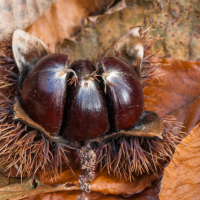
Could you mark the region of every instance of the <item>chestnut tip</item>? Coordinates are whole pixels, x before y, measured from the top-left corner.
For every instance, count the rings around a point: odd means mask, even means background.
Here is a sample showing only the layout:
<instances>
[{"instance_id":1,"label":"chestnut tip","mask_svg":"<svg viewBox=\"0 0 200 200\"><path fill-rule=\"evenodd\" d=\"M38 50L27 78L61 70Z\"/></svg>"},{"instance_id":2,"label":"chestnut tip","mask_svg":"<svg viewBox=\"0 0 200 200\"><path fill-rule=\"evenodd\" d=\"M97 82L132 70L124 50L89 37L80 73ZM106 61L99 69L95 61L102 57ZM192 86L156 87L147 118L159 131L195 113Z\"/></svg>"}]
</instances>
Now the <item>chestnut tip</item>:
<instances>
[{"instance_id":1,"label":"chestnut tip","mask_svg":"<svg viewBox=\"0 0 200 200\"><path fill-rule=\"evenodd\" d=\"M142 29L142 25L137 25L139 26L134 26L129 29L129 31L133 29L138 29L138 32L141 33Z\"/></svg>"}]
</instances>

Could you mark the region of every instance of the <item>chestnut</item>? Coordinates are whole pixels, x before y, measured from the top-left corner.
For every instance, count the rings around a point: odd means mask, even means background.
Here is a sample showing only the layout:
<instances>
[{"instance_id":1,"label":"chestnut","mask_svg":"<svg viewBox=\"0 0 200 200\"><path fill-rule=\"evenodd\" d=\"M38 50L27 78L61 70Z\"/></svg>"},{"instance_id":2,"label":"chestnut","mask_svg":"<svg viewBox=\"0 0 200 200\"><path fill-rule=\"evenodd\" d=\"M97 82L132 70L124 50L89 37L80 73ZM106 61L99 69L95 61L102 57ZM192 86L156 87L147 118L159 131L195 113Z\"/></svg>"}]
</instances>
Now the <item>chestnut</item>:
<instances>
[{"instance_id":1,"label":"chestnut","mask_svg":"<svg viewBox=\"0 0 200 200\"><path fill-rule=\"evenodd\" d=\"M100 69L106 94L105 94L111 127L112 131L126 130L132 128L136 122L137 122L143 111L144 104L143 93L143 89L139 79L134 69L125 61L117 57L105 57L100 59L100 63L101 67Z\"/></svg>"},{"instance_id":2,"label":"chestnut","mask_svg":"<svg viewBox=\"0 0 200 200\"><path fill-rule=\"evenodd\" d=\"M22 96L22 107L32 119L43 127L47 131L52 135L58 135L61 126L63 115L65 102L66 98L66 94L67 84L66 85L67 77L67 73L73 71L68 69L67 70L68 56L64 54L58 54L54 53L56 54L51 54L44 57L39 60L32 68L28 74L23 84L21 98Z\"/></svg>"},{"instance_id":3,"label":"chestnut","mask_svg":"<svg viewBox=\"0 0 200 200\"><path fill-rule=\"evenodd\" d=\"M98 137L104 134L108 131L110 126L109 123L107 110L105 100L103 95L103 91L101 91L100 83L92 77L95 71L95 66L91 61L85 60L77 60L70 65L70 69L74 70L76 73L80 82L81 86L69 85L67 90L68 96L66 103L65 116L63 120L63 124L61 132L61 135L65 138L69 140L75 141L91 139Z\"/></svg>"}]
</instances>

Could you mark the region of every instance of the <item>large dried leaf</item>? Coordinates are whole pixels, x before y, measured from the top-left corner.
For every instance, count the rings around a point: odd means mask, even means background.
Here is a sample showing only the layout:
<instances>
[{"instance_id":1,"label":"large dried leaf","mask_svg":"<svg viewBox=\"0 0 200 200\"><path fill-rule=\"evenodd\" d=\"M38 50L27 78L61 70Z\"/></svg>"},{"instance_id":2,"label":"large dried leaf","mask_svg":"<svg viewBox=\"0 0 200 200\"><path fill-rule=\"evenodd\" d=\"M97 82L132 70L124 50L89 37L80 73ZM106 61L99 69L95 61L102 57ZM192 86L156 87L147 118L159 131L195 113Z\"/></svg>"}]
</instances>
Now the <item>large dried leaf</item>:
<instances>
[{"instance_id":1,"label":"large dried leaf","mask_svg":"<svg viewBox=\"0 0 200 200\"><path fill-rule=\"evenodd\" d=\"M98 39L97 49L106 48L113 42L113 40L124 34L131 27L137 24L145 26L149 23L155 29L154 36L159 35L165 39L156 43L155 49L161 50L162 56L171 57L175 59L192 60L196 60L200 59L199 51L200 29L200 6L197 0L190 1L174 0L138 2L131 0L126 0L128 6L129 7L119 11L118 7L114 10L118 12L109 11L104 15L94 19L97 19L95 25L97 27L94 31L93 35L98 35L99 41ZM90 15L100 14L102 10L109 7L113 2L113 0L100 1L90 0L77 0L73 1L67 0L57 0L50 9L47 10L43 16L42 15L47 8L52 4L53 0L44 2L32 0L25 2L21 0L12 2L6 1L1 2L1 17L4 23L1 23L2 28L1 29L0 40L7 38L8 34L17 28L25 28L30 25L32 26L25 30L27 30L44 39L45 43L49 43L51 46L51 50L54 50L55 43L60 42L65 38L69 38L79 31L81 26L84 24L84 18ZM38 21L31 25L39 16L41 16ZM123 3L121 8L126 7L124 2Z\"/></svg>"},{"instance_id":2,"label":"large dried leaf","mask_svg":"<svg viewBox=\"0 0 200 200\"><path fill-rule=\"evenodd\" d=\"M97 15L101 13L104 8L105 10L111 6L114 1L115 0L74 0L57 0L52 6L51 8L47 10L43 16L32 25L25 30L30 32L36 36L43 39L46 44L49 44L52 51L55 51L55 44L62 41L64 38L68 38L80 31L81 26L83 26L85 22L85 17L92 15Z\"/></svg>"},{"instance_id":3,"label":"large dried leaf","mask_svg":"<svg viewBox=\"0 0 200 200\"><path fill-rule=\"evenodd\" d=\"M106 172L101 172L97 178L91 183L92 191L100 192L106 194L112 194L116 195L120 194L124 196L126 196L139 193L143 191L145 189L149 187L152 187L154 182L158 180L163 176L161 175L156 175L152 173L148 174L145 174L142 176L135 177L135 178L136 179L131 182L127 182L127 180L123 179L120 180L116 177L108 175L108 173Z\"/></svg>"},{"instance_id":4,"label":"large dried leaf","mask_svg":"<svg viewBox=\"0 0 200 200\"><path fill-rule=\"evenodd\" d=\"M175 59L190 60L196 60L200 59L200 55L198 50L200 47L199 43L200 37L200 15L199 11L200 7L198 1L167 0L165 1L160 1L163 5L157 3L157 1L152 1L144 2L138 1L138 3L127 3L128 7L111 14L105 14L96 18L95 23L93 19L88 22L77 36L72 41L67 39L61 44L61 50L70 54L72 60L77 59L88 58L90 59L102 53L109 48L113 41L123 35L133 26L138 25L143 25L145 28L149 23L155 30L152 34L155 38L159 34L163 39L158 41L155 46L155 50L161 50L161 56L171 57Z\"/></svg>"},{"instance_id":5,"label":"large dried leaf","mask_svg":"<svg viewBox=\"0 0 200 200\"><path fill-rule=\"evenodd\" d=\"M129 197L124 197L120 195L106 195L102 193L96 192L92 192L88 194L86 194L86 196L88 199L89 200L123 200L159 200L158 194L160 185L158 184L152 188L148 188L141 193L133 195L132 195ZM80 192L78 191L70 191L66 192L62 191L64 192L50 193L44 193L36 195L33 195L22 200L33 200L37 199L44 200L64 200L68 199L72 200L76 200L79 198L77 198L80 194Z\"/></svg>"},{"instance_id":6,"label":"large dried leaf","mask_svg":"<svg viewBox=\"0 0 200 200\"><path fill-rule=\"evenodd\" d=\"M60 174L54 179L50 179L48 175L39 176L42 182L40 182L37 180L34 181L31 179L22 183L11 184L11 185L0 188L0 200L2 200L6 198L10 200L15 200L22 199L26 197L30 197L29 199L39 199L58 198L77 199L77 196L82 193L77 185L78 174L79 176L81 173L80 169L75 171L75 176L72 175L70 170L67 170ZM92 189L92 193L87 195L90 197L95 196L100 197L104 199L112 197L115 199L121 199L120 196L113 196L118 195L129 196L133 194L142 192L146 188L153 187L155 182L162 176L160 173L159 177L152 173L149 175L146 174L142 176L136 178L136 180L131 183L124 179L120 180L113 176L108 175L107 170L97 174L97 178L91 184ZM155 194L154 188L150 193L154 193L151 195ZM147 191L144 192L147 193ZM107 194L107 196L104 195Z\"/></svg>"},{"instance_id":7,"label":"large dried leaf","mask_svg":"<svg viewBox=\"0 0 200 200\"><path fill-rule=\"evenodd\" d=\"M0 7L0 17L1 21L0 26L0 41L7 39L10 33L12 32L16 29L22 29L26 28L34 22L41 16L42 16L45 11L52 5L55 0L26 0L28 1L20 0L15 1L9 0L1 0Z\"/></svg>"},{"instance_id":8,"label":"large dried leaf","mask_svg":"<svg viewBox=\"0 0 200 200\"><path fill-rule=\"evenodd\" d=\"M125 178L119 179L116 177L112 175L108 174L107 170L103 170L102 172L98 171L97 172L97 178L93 181L91 183L91 188L93 192L100 192L104 194L112 194L116 195L120 194L125 196L134 194L142 192L145 188L152 187L154 182L158 180L162 177L162 173L160 172L156 175L153 173L145 174L141 176L137 176L134 178L136 179L131 182L127 181ZM67 183L68 184L73 184L71 183L77 184L78 176L83 173L79 170L75 170L75 176L72 175L70 170L67 170L56 176L56 179L50 179L49 174L44 175L40 175L40 179L43 183L51 185L55 185Z\"/></svg>"},{"instance_id":9,"label":"large dried leaf","mask_svg":"<svg viewBox=\"0 0 200 200\"><path fill-rule=\"evenodd\" d=\"M147 110L155 110L156 106L158 112L161 116L166 115L172 115L176 116L178 122L182 122L185 127L181 130L188 133L195 125L195 123L199 120L200 116L200 84L199 80L200 70L200 62L180 61L169 59L163 59L162 62L167 64L156 70L155 75L159 77L159 83L157 78L154 79L153 83L149 86L145 88L144 93L148 96L152 98L152 102L147 98L148 103Z\"/></svg>"},{"instance_id":10,"label":"large dried leaf","mask_svg":"<svg viewBox=\"0 0 200 200\"><path fill-rule=\"evenodd\" d=\"M160 200L165 200L169 199L178 200L200 199L200 162L200 122L181 143L176 150L173 158L169 165L165 168L164 172L164 176L162 181L160 195L159 193Z\"/></svg>"}]
</instances>

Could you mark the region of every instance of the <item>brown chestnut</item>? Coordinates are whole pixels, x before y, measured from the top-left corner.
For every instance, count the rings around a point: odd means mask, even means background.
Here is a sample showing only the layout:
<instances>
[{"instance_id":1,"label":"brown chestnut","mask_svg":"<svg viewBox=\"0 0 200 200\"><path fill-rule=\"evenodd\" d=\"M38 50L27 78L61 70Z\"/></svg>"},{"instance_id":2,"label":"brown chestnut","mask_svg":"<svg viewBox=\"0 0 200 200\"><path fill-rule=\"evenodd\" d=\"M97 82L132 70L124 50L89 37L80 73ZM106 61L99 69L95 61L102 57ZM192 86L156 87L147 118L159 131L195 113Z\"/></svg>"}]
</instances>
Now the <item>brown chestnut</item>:
<instances>
[{"instance_id":1,"label":"brown chestnut","mask_svg":"<svg viewBox=\"0 0 200 200\"><path fill-rule=\"evenodd\" d=\"M109 123L107 110L106 105L103 94L101 90L100 83L92 77L94 73L95 69L94 65L91 61L85 60L77 60L70 65L70 68L75 71L77 75L81 85L81 87L73 85L69 85L67 91L69 97L66 103L65 116L63 120L63 124L61 134L66 139L75 141L78 140L83 140L92 139L100 136L104 134L108 131L110 126Z\"/></svg>"},{"instance_id":2,"label":"brown chestnut","mask_svg":"<svg viewBox=\"0 0 200 200\"><path fill-rule=\"evenodd\" d=\"M100 70L103 81L107 106L108 112L109 114L110 124L112 131L126 130L132 128L136 122L137 122L143 111L144 104L143 93L143 89L139 79L134 69L125 61L117 57L105 57L100 59L100 63L101 67Z\"/></svg>"},{"instance_id":3,"label":"brown chestnut","mask_svg":"<svg viewBox=\"0 0 200 200\"><path fill-rule=\"evenodd\" d=\"M66 96L66 92L67 84L66 85L67 78L67 72L71 72L72 70L67 69L68 56L64 54L51 54L42 58L36 63L28 74L23 85L22 92L22 107L32 119L43 127L47 131L52 135L56 135L59 133L62 121Z\"/></svg>"}]
</instances>

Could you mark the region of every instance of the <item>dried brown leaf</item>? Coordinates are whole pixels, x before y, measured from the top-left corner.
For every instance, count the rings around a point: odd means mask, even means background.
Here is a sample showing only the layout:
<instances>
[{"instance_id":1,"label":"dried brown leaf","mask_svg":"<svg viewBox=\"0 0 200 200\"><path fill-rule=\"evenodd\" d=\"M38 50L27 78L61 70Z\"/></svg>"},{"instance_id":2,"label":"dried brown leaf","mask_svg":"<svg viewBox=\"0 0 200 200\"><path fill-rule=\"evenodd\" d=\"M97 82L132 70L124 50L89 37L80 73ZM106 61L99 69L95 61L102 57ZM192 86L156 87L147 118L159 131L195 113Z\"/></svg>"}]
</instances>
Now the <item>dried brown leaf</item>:
<instances>
[{"instance_id":1,"label":"dried brown leaf","mask_svg":"<svg viewBox=\"0 0 200 200\"><path fill-rule=\"evenodd\" d=\"M183 199L181 200L196 199L200 199L200 183L199 185L200 179L200 123L195 127L194 127L190 133L182 142L178 147L175 152L174 156L169 165L165 168L164 172L164 176L162 180L161 189L159 196L161 200L173 199L174 200Z\"/></svg>"},{"instance_id":2,"label":"dried brown leaf","mask_svg":"<svg viewBox=\"0 0 200 200\"><path fill-rule=\"evenodd\" d=\"M102 172L98 171L97 172L97 178L93 181L90 183L93 192L100 192L104 194L125 195L131 195L143 191L145 188L152 187L154 182L158 180L162 177L162 173L160 171L156 176L154 173L150 172L149 174L145 174L141 176L136 176L134 181L130 182L125 179L126 178L119 179L115 176L111 175L108 174L107 170L103 170ZM78 176L83 173L79 170L75 170L75 176L73 176L70 170L66 170L60 174L54 179L50 179L48 174L40 174L40 180L45 184L55 185L67 183L68 184L77 184Z\"/></svg>"},{"instance_id":3,"label":"dried brown leaf","mask_svg":"<svg viewBox=\"0 0 200 200\"><path fill-rule=\"evenodd\" d=\"M0 200L5 198L10 200L27 199L47 199L52 198L52 199L60 197L60 198L77 199L77 196L82 193L77 185L78 175L82 174L80 170L75 170L75 176L73 176L70 170L67 170L57 176L56 179L50 179L48 175L40 175L41 182L36 179L33 181L32 179L19 183L13 184L0 188ZM120 180L113 176L108 175L106 170L102 172L98 172L97 178L91 184L92 189L92 193L85 195L91 199L107 199L105 198L121 199L122 195L125 197L127 197L133 194L142 192L145 189L144 194L149 193L155 193L154 184L160 179L162 175L157 176L153 173L149 174L145 174L142 176L136 177L135 181L131 182L131 183L124 179ZM146 191L145 188L150 188L153 187L151 191ZM140 196L145 196L143 195L136 195L136 199Z\"/></svg>"},{"instance_id":4,"label":"dried brown leaf","mask_svg":"<svg viewBox=\"0 0 200 200\"><path fill-rule=\"evenodd\" d=\"M96 192L92 192L88 194L86 194L86 196L88 199L89 200L124 200L159 200L158 194L160 185L158 184L152 188L148 188L142 192L138 194L132 195L129 197L124 197L120 195L106 195L102 193ZM67 192L48 193L42 194L34 195L27 198L22 199L25 200L33 200L37 199L44 200L58 200L56 199L62 200L66 200L66 198L72 200L77 200L78 195L80 195L80 192L78 191L69 191Z\"/></svg>"},{"instance_id":5,"label":"dried brown leaf","mask_svg":"<svg viewBox=\"0 0 200 200\"><path fill-rule=\"evenodd\" d=\"M145 189L149 187L152 187L154 182L158 180L162 177L161 173L156 176L156 175L152 173L148 174L143 174L145 175L135 177L135 178L136 179L131 182L127 182L127 180L123 178L120 181L117 177L108 175L109 174L105 171L98 173L100 175L91 183L92 191L99 192L106 194L112 194L116 195L120 194L124 196L126 196L142 192Z\"/></svg>"},{"instance_id":6,"label":"dried brown leaf","mask_svg":"<svg viewBox=\"0 0 200 200\"><path fill-rule=\"evenodd\" d=\"M26 1L20 0L16 1L8 0L2 0L0 6L0 11L1 9L0 16L1 20L0 29L0 41L7 39L8 39L9 34L15 30L16 29L22 29L26 28L34 22L41 16L42 16L45 11L52 5L55 0L44 0L46 1L40 0L30 0Z\"/></svg>"},{"instance_id":7,"label":"dried brown leaf","mask_svg":"<svg viewBox=\"0 0 200 200\"><path fill-rule=\"evenodd\" d=\"M105 14L95 18L92 23L89 23L84 26L79 34L74 39L78 43L74 43L70 40L64 40L61 46L61 50L69 53L72 60L77 59L89 58L90 59L102 53L110 47L114 40L125 34L132 26L141 25L145 27L149 24L156 31L152 31L152 34L155 39L159 34L162 39L156 42L154 49L156 51L160 51L162 56L169 58L187 60L199 60L200 58L199 54L200 28L200 4L195 0L189 1L175 0L156 1L134 1L126 2L128 6L117 12L114 12L110 14Z\"/></svg>"},{"instance_id":8,"label":"dried brown leaf","mask_svg":"<svg viewBox=\"0 0 200 200\"><path fill-rule=\"evenodd\" d=\"M55 45L60 42L65 38L69 38L75 34L80 31L81 27L85 24L85 18L92 15L97 15L101 13L103 9L107 9L113 2L113 0L97 0L99 1L93 0L57 0L52 6L51 8L47 10L43 16L36 21L36 22L26 29L26 31L30 32L36 36L43 39L45 43L50 45L50 49L55 52Z\"/></svg>"},{"instance_id":9,"label":"dried brown leaf","mask_svg":"<svg viewBox=\"0 0 200 200\"><path fill-rule=\"evenodd\" d=\"M166 115L172 115L176 116L178 122L182 122L185 127L181 130L188 133L195 125L195 123L199 120L200 116L200 84L199 80L200 68L200 62L186 61L181 61L169 59L163 59L162 63L165 63L165 65L155 71L155 77L151 85L145 88L144 92L147 97L151 97L151 99L148 98L147 101L148 104L146 110L156 110L161 116Z\"/></svg>"}]
</instances>

